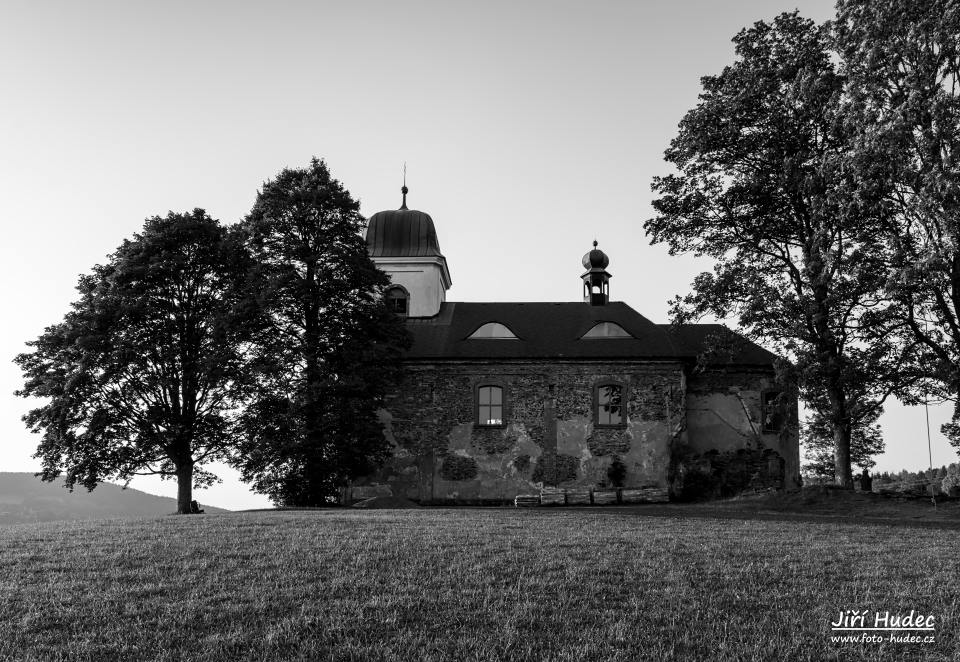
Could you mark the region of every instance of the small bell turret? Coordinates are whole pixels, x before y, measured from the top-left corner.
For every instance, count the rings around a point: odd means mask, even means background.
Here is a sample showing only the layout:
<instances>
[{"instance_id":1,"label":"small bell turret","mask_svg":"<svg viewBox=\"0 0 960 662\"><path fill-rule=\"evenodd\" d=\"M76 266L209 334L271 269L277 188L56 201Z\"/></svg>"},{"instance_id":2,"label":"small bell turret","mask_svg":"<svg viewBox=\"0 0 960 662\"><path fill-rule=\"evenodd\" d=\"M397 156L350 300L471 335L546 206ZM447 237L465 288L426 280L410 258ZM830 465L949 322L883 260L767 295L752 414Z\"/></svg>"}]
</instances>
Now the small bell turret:
<instances>
[{"instance_id":1,"label":"small bell turret","mask_svg":"<svg viewBox=\"0 0 960 662\"><path fill-rule=\"evenodd\" d=\"M597 248L598 242L594 240L593 249L583 256L582 263L584 267L589 270L581 275L584 285L584 301L596 306L606 305L609 300L609 279L613 276L605 270L609 263L609 257L602 251Z\"/></svg>"}]
</instances>

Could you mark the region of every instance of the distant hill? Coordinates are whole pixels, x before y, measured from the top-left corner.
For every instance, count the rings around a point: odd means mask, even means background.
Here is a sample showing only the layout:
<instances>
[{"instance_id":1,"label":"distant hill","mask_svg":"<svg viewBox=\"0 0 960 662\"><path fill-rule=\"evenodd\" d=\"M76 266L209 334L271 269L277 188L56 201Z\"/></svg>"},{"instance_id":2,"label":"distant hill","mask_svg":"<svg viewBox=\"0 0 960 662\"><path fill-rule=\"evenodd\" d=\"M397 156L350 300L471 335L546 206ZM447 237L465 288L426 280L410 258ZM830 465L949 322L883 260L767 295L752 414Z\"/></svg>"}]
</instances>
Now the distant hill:
<instances>
[{"instance_id":1,"label":"distant hill","mask_svg":"<svg viewBox=\"0 0 960 662\"><path fill-rule=\"evenodd\" d=\"M78 485L72 492L63 487L62 479L52 482L44 482L30 473L0 472L0 524L43 521L96 519L118 517L147 517L167 515L176 512L176 499L148 494L138 490L104 482L91 492ZM228 511L200 504L207 513Z\"/></svg>"}]
</instances>

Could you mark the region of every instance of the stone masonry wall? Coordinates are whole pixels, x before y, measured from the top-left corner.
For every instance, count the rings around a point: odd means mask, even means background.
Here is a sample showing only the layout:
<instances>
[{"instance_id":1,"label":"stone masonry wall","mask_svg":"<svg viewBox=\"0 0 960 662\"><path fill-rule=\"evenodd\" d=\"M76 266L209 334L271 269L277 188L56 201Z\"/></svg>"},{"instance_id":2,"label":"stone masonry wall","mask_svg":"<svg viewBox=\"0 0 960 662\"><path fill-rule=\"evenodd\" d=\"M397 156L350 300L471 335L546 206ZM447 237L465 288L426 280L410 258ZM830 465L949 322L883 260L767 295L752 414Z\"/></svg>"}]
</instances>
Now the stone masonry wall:
<instances>
[{"instance_id":1,"label":"stone masonry wall","mask_svg":"<svg viewBox=\"0 0 960 662\"><path fill-rule=\"evenodd\" d=\"M672 498L716 498L746 491L796 487L799 483L799 442L796 398L785 398L783 425L775 432L763 431L762 394L778 390L772 370L710 370L687 375L679 362L525 362L417 364L408 366L404 383L381 413L394 455L378 473L356 483L350 493L355 497L395 493L425 503L510 502L515 496L544 489L669 488ZM594 425L594 389L598 383L622 383L627 393L627 425L617 428ZM476 387L489 384L504 388L504 427L476 426Z\"/></svg>"},{"instance_id":2,"label":"stone masonry wall","mask_svg":"<svg viewBox=\"0 0 960 662\"><path fill-rule=\"evenodd\" d=\"M552 486L572 488L611 487L668 487L672 440L684 428L684 382L681 363L624 362L614 363L559 362L551 361L409 365L404 383L382 412L386 432L395 452L384 468L353 489L355 494L391 492L425 503L510 501L517 495ZM595 427L593 409L595 385L607 382L617 382L627 387L627 425L621 428ZM504 428L476 426L475 390L485 383L505 388Z\"/></svg>"}]
</instances>

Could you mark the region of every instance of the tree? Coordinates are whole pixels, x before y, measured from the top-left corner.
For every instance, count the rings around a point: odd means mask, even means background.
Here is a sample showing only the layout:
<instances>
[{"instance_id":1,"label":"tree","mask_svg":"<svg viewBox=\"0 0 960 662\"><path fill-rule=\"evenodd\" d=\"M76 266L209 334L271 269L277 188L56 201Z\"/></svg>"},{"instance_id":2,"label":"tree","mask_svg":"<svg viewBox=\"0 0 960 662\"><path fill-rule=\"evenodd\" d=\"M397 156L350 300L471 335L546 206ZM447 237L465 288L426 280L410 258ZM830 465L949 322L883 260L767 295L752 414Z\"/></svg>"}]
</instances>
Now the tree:
<instances>
[{"instance_id":1,"label":"tree","mask_svg":"<svg viewBox=\"0 0 960 662\"><path fill-rule=\"evenodd\" d=\"M956 490L960 489L960 475L954 474L948 474L940 480L940 486L943 492L954 497Z\"/></svg>"},{"instance_id":2,"label":"tree","mask_svg":"<svg viewBox=\"0 0 960 662\"><path fill-rule=\"evenodd\" d=\"M103 479L128 480L136 475L157 474L178 480L178 513L190 513L193 486L210 484L216 477L200 468L203 463L228 458L234 446L237 411L247 395L245 344L253 319L243 305L245 276L249 268L241 242L200 208L191 212L150 218L132 240L125 240L107 262L79 279L79 297L61 323L48 327L38 339L27 344L35 350L15 357L25 375L25 385L18 395L49 400L23 417L31 431L44 434L35 457L42 460L42 479L52 481L64 471L67 487L79 484L91 491Z\"/></svg>"},{"instance_id":3,"label":"tree","mask_svg":"<svg viewBox=\"0 0 960 662\"><path fill-rule=\"evenodd\" d=\"M390 452L377 413L385 394L396 385L400 374L400 357L409 342L403 321L388 310L381 296L390 279L371 262L362 233L364 223L358 205L322 162L314 158L306 169L283 169L274 180L265 183L243 225L257 267L258 305L267 319L268 331L256 341L258 393L244 420L246 443L238 465L246 479L279 504L305 506L327 504L350 479L370 472Z\"/></svg>"},{"instance_id":4,"label":"tree","mask_svg":"<svg viewBox=\"0 0 960 662\"><path fill-rule=\"evenodd\" d=\"M851 127L843 119L844 81L831 60L829 30L793 12L741 31L734 39L738 59L718 75L703 77L699 104L685 115L665 157L680 172L654 179L656 217L644 223L652 243L667 242L671 253L690 252L715 258L714 271L698 275L690 294L673 302L672 317L678 323L710 314L720 318L735 317L746 336L765 342L792 360L791 375L811 408L829 422L833 436L836 482L852 487L851 438L854 430L876 416L897 375L899 356L906 348L892 346L884 334L870 332L883 309L874 310L884 271L876 238L877 205L852 174L847 157Z\"/></svg>"},{"instance_id":5,"label":"tree","mask_svg":"<svg viewBox=\"0 0 960 662\"><path fill-rule=\"evenodd\" d=\"M801 441L804 447L807 463L804 467L805 471L815 476L835 480L836 465L833 432L830 422L820 412L814 412L806 418L802 427ZM875 422L881 412L877 411L874 420L861 422L851 430L850 464L861 469L871 469L876 463L871 457L883 452L885 446L880 426Z\"/></svg>"},{"instance_id":6,"label":"tree","mask_svg":"<svg viewBox=\"0 0 960 662\"><path fill-rule=\"evenodd\" d=\"M926 378L919 393L905 394L908 402L919 403L927 394L955 402L954 419L942 428L956 448L960 449L960 223L960 4L953 0L839 0L835 32L850 88L849 125L857 129L854 143L858 177L882 194L883 209L893 217L885 237L889 247L887 294L896 309L888 332L900 332L920 347L912 368Z\"/></svg>"}]
</instances>

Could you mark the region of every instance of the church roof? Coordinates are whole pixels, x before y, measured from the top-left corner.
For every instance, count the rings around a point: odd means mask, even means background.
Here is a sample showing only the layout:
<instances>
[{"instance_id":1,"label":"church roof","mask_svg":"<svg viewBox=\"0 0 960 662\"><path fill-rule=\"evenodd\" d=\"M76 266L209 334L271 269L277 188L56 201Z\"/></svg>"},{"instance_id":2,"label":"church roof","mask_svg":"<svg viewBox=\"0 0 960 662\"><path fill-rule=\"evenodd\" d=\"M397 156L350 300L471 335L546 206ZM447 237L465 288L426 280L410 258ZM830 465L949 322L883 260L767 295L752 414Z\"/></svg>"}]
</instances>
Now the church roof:
<instances>
[{"instance_id":1,"label":"church roof","mask_svg":"<svg viewBox=\"0 0 960 662\"><path fill-rule=\"evenodd\" d=\"M369 254L373 257L407 257L442 256L440 250L433 219L427 214L419 210L402 209L382 211L373 215L369 220L366 233L366 238Z\"/></svg>"},{"instance_id":2,"label":"church roof","mask_svg":"<svg viewBox=\"0 0 960 662\"><path fill-rule=\"evenodd\" d=\"M725 363L741 365L770 366L779 357L721 324L693 324L671 325L659 325L667 331L676 342L693 352L694 357L712 349L711 364L715 365Z\"/></svg>"},{"instance_id":3,"label":"church roof","mask_svg":"<svg viewBox=\"0 0 960 662\"><path fill-rule=\"evenodd\" d=\"M407 327L413 336L413 344L405 357L414 360L500 359L670 359L693 360L720 334L737 339L728 358L730 362L740 365L770 366L776 356L720 325L684 325L679 327L655 324L622 302L613 302L603 306L593 306L583 302L561 303L500 303L446 302L435 317L407 319ZM612 322L626 330L633 337L581 338L600 322ZM506 325L518 338L468 338L481 326L491 322Z\"/></svg>"}]
</instances>

